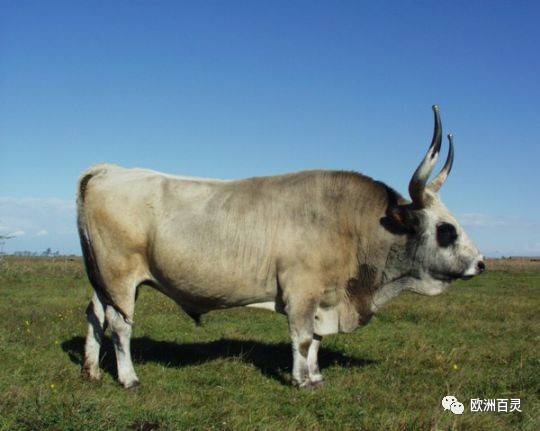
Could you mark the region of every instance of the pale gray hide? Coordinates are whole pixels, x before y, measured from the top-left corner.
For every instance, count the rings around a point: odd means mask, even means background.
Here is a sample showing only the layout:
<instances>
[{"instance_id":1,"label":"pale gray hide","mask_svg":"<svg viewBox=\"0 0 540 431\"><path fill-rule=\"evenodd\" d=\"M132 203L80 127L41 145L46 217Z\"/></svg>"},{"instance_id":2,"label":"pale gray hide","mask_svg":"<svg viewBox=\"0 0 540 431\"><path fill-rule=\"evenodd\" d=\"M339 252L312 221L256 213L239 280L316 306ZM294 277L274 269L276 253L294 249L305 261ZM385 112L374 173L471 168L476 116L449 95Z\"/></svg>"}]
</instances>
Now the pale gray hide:
<instances>
[{"instance_id":1,"label":"pale gray hide","mask_svg":"<svg viewBox=\"0 0 540 431\"><path fill-rule=\"evenodd\" d=\"M78 196L78 224L87 271L96 292L87 310L89 325L83 370L89 378L99 379L99 349L106 322L112 330L120 384L128 388L139 384L130 358L130 341L137 287L146 283L170 297L194 318L212 310L268 302L272 308L288 316L293 352L293 383L301 387L319 386L323 380L316 362L321 335L352 331L369 320L382 304L405 290L431 295L443 292L453 279L479 273L482 257L441 202L435 190L425 189L422 206L414 207L386 185L354 172L316 171L235 181L224 181L171 176L144 169L126 169L112 165L103 164L91 168L80 178ZM436 229L443 222L454 225L458 236L450 248L437 246Z\"/></svg>"}]
</instances>

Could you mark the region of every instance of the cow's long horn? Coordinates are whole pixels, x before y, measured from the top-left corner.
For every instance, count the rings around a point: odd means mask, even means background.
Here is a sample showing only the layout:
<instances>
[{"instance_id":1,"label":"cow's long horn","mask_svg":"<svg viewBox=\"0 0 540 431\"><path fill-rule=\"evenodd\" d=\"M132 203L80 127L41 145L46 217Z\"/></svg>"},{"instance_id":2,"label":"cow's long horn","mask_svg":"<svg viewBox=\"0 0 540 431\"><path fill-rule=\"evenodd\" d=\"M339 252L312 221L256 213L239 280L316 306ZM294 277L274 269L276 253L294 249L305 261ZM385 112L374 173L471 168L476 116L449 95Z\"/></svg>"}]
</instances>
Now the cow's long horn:
<instances>
[{"instance_id":1,"label":"cow's long horn","mask_svg":"<svg viewBox=\"0 0 540 431\"><path fill-rule=\"evenodd\" d=\"M441 146L442 138L442 129L438 106L434 105L432 108L434 113L434 132L431 144L426 155L414 173L409 184L409 192L414 205L419 208L423 208L426 204L425 199L425 188L429 177L437 161Z\"/></svg>"},{"instance_id":2,"label":"cow's long horn","mask_svg":"<svg viewBox=\"0 0 540 431\"><path fill-rule=\"evenodd\" d=\"M445 163L439 174L437 176L429 185L430 190L435 191L433 192L438 192L446 180L452 168L454 158L454 154L453 135L448 133L449 148L447 158Z\"/></svg>"}]
</instances>

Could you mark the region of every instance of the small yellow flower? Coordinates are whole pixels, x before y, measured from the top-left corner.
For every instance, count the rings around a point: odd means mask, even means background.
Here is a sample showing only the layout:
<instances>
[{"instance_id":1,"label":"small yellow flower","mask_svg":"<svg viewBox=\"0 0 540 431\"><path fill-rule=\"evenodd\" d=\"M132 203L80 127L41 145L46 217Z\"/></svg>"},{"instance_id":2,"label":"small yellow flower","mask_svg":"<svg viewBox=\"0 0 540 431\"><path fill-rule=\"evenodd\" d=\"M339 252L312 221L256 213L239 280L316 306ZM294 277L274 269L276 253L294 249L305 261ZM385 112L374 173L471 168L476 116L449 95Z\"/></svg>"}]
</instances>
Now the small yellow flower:
<instances>
[{"instance_id":1,"label":"small yellow flower","mask_svg":"<svg viewBox=\"0 0 540 431\"><path fill-rule=\"evenodd\" d=\"M59 341L57 340L55 340L54 344L57 345L59 344Z\"/></svg>"},{"instance_id":2,"label":"small yellow flower","mask_svg":"<svg viewBox=\"0 0 540 431\"><path fill-rule=\"evenodd\" d=\"M457 370L458 369L458 365L457 364L453 364L452 368L455 370Z\"/></svg>"},{"instance_id":3,"label":"small yellow flower","mask_svg":"<svg viewBox=\"0 0 540 431\"><path fill-rule=\"evenodd\" d=\"M55 384L51 384L50 387L52 389L56 388L55 387Z\"/></svg>"},{"instance_id":4,"label":"small yellow flower","mask_svg":"<svg viewBox=\"0 0 540 431\"><path fill-rule=\"evenodd\" d=\"M28 320L25 320L25 323L28 327L29 325L30 324Z\"/></svg>"}]
</instances>

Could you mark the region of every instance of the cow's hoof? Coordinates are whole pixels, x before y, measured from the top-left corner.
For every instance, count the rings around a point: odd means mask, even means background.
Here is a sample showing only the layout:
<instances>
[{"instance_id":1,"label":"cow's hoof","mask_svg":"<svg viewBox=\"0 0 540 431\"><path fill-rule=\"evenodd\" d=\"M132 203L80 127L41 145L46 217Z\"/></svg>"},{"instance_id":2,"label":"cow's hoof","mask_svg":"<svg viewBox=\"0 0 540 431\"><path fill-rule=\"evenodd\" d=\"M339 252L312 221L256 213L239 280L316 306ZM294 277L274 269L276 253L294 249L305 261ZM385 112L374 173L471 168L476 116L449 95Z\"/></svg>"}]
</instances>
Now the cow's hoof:
<instances>
[{"instance_id":1,"label":"cow's hoof","mask_svg":"<svg viewBox=\"0 0 540 431\"><path fill-rule=\"evenodd\" d=\"M139 380L135 380L127 384L123 384L124 388L132 392L137 392L140 386L140 384Z\"/></svg>"},{"instance_id":2,"label":"cow's hoof","mask_svg":"<svg viewBox=\"0 0 540 431\"><path fill-rule=\"evenodd\" d=\"M91 367L84 365L81 370L81 375L83 379L89 380L96 381L100 380L102 376L100 371L98 368L97 370Z\"/></svg>"},{"instance_id":3,"label":"cow's hoof","mask_svg":"<svg viewBox=\"0 0 540 431\"><path fill-rule=\"evenodd\" d=\"M318 389L324 386L324 382L323 380L312 382L314 381L307 380L298 385L298 388L304 390L309 391Z\"/></svg>"},{"instance_id":4,"label":"cow's hoof","mask_svg":"<svg viewBox=\"0 0 540 431\"><path fill-rule=\"evenodd\" d=\"M321 388L325 386L325 381L323 380L320 380L312 382L311 383L313 387L313 388L317 389Z\"/></svg>"}]
</instances>

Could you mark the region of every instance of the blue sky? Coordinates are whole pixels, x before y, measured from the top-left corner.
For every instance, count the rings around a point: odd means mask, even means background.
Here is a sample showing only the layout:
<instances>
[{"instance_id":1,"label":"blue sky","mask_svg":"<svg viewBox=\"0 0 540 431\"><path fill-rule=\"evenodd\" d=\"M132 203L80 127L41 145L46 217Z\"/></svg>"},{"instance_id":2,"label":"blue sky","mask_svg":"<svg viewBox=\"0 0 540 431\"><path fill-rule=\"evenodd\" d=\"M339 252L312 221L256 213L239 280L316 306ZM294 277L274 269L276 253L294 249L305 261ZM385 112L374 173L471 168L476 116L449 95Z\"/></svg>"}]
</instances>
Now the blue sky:
<instances>
[{"instance_id":1,"label":"blue sky","mask_svg":"<svg viewBox=\"0 0 540 431\"><path fill-rule=\"evenodd\" d=\"M428 147L432 131L431 104L440 104L445 130L455 134L456 156L453 172L442 190L442 198L487 255L512 254L540 255L539 159L540 155L540 38L538 1L488 2L237 1L173 2L162 1L66 2L3 1L0 30L0 234L15 235L4 245L4 251L56 249L79 253L74 217L74 198L77 178L89 165L104 161L180 174L224 178L238 178L318 168L357 170L383 181L404 194L413 171Z\"/></svg>"}]
</instances>

